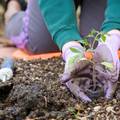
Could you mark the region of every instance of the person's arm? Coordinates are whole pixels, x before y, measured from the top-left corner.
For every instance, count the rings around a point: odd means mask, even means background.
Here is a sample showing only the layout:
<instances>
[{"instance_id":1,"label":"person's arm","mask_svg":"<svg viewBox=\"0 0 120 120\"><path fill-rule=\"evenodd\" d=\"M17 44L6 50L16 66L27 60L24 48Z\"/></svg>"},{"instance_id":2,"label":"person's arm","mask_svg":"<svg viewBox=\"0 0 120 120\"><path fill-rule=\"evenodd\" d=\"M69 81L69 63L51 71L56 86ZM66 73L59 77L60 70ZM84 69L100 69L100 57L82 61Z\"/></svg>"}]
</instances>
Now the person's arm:
<instances>
[{"instance_id":1,"label":"person's arm","mask_svg":"<svg viewBox=\"0 0 120 120\"><path fill-rule=\"evenodd\" d=\"M79 40L81 39L77 26L75 10L74 1L72 0L39 0L39 2L40 10L43 16L43 18L48 29L54 41L58 46L61 50L62 49L63 45L68 42L72 41Z\"/></svg>"},{"instance_id":2,"label":"person's arm","mask_svg":"<svg viewBox=\"0 0 120 120\"><path fill-rule=\"evenodd\" d=\"M108 0L107 5L107 7L105 13L105 19L102 26L102 31L106 32L110 31L114 29L120 30L120 0Z\"/></svg>"}]
</instances>

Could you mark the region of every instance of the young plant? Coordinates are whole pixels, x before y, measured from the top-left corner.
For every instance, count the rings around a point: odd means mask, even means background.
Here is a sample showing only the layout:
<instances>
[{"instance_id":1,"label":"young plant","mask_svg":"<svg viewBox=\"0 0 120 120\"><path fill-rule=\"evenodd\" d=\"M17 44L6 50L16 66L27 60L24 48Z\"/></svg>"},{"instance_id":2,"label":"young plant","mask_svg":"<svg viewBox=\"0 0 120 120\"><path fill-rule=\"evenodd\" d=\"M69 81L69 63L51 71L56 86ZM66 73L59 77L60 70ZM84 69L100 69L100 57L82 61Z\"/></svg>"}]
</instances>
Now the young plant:
<instances>
[{"instance_id":1,"label":"young plant","mask_svg":"<svg viewBox=\"0 0 120 120\"><path fill-rule=\"evenodd\" d=\"M80 119L79 115L79 111L77 111L74 107L70 107L69 106L68 111L73 117L73 119L78 119L79 118Z\"/></svg>"},{"instance_id":2,"label":"young plant","mask_svg":"<svg viewBox=\"0 0 120 120\"><path fill-rule=\"evenodd\" d=\"M94 86L93 84L93 90L95 90L96 86L96 80L95 67L98 63L95 62L93 58L94 57L95 49L96 42L100 42L104 43L106 40L106 33L101 32L97 31L94 29L90 32L90 33L81 40L79 41L83 46L85 50L84 55L80 60L84 60L85 59L90 61L93 65L93 74L92 78ZM103 65L106 69L110 70L113 69L113 63L107 62L108 61L103 61L100 63L99 64ZM77 53L77 55L80 55L81 54L79 50L74 48L70 48L71 51L75 53ZM93 40L92 41L90 44L89 40ZM75 59L74 57L73 60Z\"/></svg>"}]
</instances>

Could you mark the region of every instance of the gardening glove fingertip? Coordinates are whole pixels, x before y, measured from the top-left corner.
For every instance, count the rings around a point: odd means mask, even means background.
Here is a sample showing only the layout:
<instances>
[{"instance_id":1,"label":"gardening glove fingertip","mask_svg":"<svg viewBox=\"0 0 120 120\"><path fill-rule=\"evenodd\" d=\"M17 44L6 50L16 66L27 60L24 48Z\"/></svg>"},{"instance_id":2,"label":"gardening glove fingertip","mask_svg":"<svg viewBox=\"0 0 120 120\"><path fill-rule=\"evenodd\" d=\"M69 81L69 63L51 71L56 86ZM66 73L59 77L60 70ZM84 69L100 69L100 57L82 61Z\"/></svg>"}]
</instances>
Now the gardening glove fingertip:
<instances>
[{"instance_id":1,"label":"gardening glove fingertip","mask_svg":"<svg viewBox=\"0 0 120 120\"><path fill-rule=\"evenodd\" d=\"M105 98L109 100L110 99L112 98L116 90L117 86L117 82L113 83L110 81L108 81L108 87L106 91L104 92L106 92L105 97Z\"/></svg>"},{"instance_id":2,"label":"gardening glove fingertip","mask_svg":"<svg viewBox=\"0 0 120 120\"><path fill-rule=\"evenodd\" d=\"M75 97L80 99L85 103L92 102L92 100L82 91L81 87L75 84L74 81L70 80L71 81L66 82L66 85L67 87Z\"/></svg>"}]
</instances>

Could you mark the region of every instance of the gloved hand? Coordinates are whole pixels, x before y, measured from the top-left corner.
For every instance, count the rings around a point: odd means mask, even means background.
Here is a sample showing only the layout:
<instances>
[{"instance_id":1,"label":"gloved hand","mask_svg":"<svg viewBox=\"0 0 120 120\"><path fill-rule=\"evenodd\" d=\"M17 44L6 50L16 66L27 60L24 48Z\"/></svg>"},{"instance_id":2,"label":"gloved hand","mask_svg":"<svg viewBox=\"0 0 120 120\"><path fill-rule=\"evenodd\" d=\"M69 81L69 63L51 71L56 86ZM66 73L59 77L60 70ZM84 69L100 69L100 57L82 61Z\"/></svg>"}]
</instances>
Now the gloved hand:
<instances>
[{"instance_id":1,"label":"gloved hand","mask_svg":"<svg viewBox=\"0 0 120 120\"><path fill-rule=\"evenodd\" d=\"M63 75L61 79L61 82L65 84L70 91L78 98L79 98L84 102L91 102L91 100L84 92L84 87L82 83L88 81L89 79L90 74L90 70L89 68L91 63L89 61L85 60L80 60L83 58L84 50L83 48L79 43L75 42L68 42L70 43L66 43L63 47L62 52L63 58L65 61L65 67ZM74 48L78 50L79 51L80 51L79 53L75 53L70 50L70 48Z\"/></svg>"},{"instance_id":2,"label":"gloved hand","mask_svg":"<svg viewBox=\"0 0 120 120\"><path fill-rule=\"evenodd\" d=\"M96 70L98 71L99 75L100 78L101 76L101 80L104 84L104 88L105 96L107 99L111 99L113 96L116 90L118 78L119 76L119 69L120 71L119 64L119 60L117 52L120 47L120 32L116 30L114 30L109 32L106 38L106 42L104 43L99 43L99 44L95 51L95 57L94 55L96 62L104 62L102 61L108 62L113 64L113 68L111 70L104 67L99 64L100 65L96 66Z\"/></svg>"}]
</instances>

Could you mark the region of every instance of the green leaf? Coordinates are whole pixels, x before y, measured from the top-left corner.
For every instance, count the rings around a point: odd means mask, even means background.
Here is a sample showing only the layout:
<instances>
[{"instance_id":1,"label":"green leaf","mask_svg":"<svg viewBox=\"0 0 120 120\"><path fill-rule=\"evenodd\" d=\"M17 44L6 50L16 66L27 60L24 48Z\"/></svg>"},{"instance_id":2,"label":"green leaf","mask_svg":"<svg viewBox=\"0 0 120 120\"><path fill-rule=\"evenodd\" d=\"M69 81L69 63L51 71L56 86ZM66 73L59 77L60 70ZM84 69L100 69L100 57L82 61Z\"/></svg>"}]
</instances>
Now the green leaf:
<instances>
[{"instance_id":1,"label":"green leaf","mask_svg":"<svg viewBox=\"0 0 120 120\"><path fill-rule=\"evenodd\" d=\"M73 116L74 114L74 118L76 118L76 114L77 116L75 109L73 107L69 107L68 110Z\"/></svg>"},{"instance_id":2,"label":"green leaf","mask_svg":"<svg viewBox=\"0 0 120 120\"><path fill-rule=\"evenodd\" d=\"M70 50L75 53L80 53L81 51L75 48L71 47Z\"/></svg>"},{"instance_id":3,"label":"green leaf","mask_svg":"<svg viewBox=\"0 0 120 120\"><path fill-rule=\"evenodd\" d=\"M92 31L86 36L84 37L89 38L94 37L94 33Z\"/></svg>"},{"instance_id":4,"label":"green leaf","mask_svg":"<svg viewBox=\"0 0 120 120\"><path fill-rule=\"evenodd\" d=\"M73 64L77 58L80 59L83 57L82 53L78 53L80 54L75 55L69 59L69 64Z\"/></svg>"},{"instance_id":5,"label":"green leaf","mask_svg":"<svg viewBox=\"0 0 120 120\"><path fill-rule=\"evenodd\" d=\"M86 38L85 38L81 40L80 39L80 44L81 42L84 46L88 46L90 44Z\"/></svg>"},{"instance_id":6,"label":"green leaf","mask_svg":"<svg viewBox=\"0 0 120 120\"><path fill-rule=\"evenodd\" d=\"M101 36L102 42L105 42L106 41L106 37L105 34L102 34Z\"/></svg>"},{"instance_id":7,"label":"green leaf","mask_svg":"<svg viewBox=\"0 0 120 120\"><path fill-rule=\"evenodd\" d=\"M98 31L94 30L96 29L92 29L90 33L91 34L93 35L94 34Z\"/></svg>"},{"instance_id":8,"label":"green leaf","mask_svg":"<svg viewBox=\"0 0 120 120\"><path fill-rule=\"evenodd\" d=\"M113 63L107 62L102 62L101 64L105 66L107 68L111 70L112 70L114 66L113 67Z\"/></svg>"},{"instance_id":9,"label":"green leaf","mask_svg":"<svg viewBox=\"0 0 120 120\"><path fill-rule=\"evenodd\" d=\"M87 38L91 38L95 36L90 34L89 34L85 37Z\"/></svg>"},{"instance_id":10,"label":"green leaf","mask_svg":"<svg viewBox=\"0 0 120 120\"><path fill-rule=\"evenodd\" d=\"M68 110L70 112L75 112L75 109L73 107L69 107Z\"/></svg>"},{"instance_id":11,"label":"green leaf","mask_svg":"<svg viewBox=\"0 0 120 120\"><path fill-rule=\"evenodd\" d=\"M76 58L77 60L78 55L76 55L72 57L69 59L69 64L73 64L75 60Z\"/></svg>"}]
</instances>

